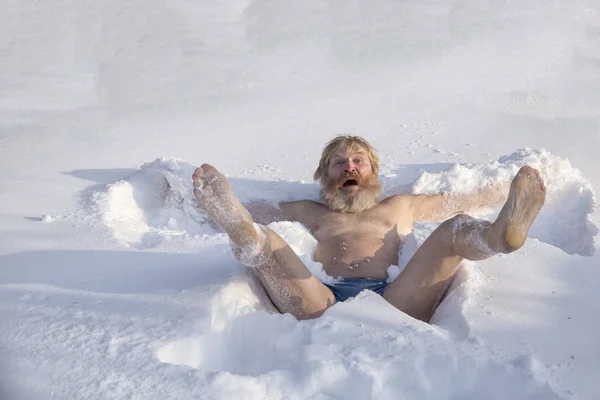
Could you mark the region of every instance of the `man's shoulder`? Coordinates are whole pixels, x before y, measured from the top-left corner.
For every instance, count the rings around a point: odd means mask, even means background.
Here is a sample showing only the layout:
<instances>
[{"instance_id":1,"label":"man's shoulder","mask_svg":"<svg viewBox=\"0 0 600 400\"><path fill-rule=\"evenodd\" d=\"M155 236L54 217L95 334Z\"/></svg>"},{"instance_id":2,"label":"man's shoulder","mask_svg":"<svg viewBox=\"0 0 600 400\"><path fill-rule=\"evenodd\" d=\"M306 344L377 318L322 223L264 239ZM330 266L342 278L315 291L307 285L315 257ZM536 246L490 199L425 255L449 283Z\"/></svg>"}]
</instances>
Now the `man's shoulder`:
<instances>
[{"instance_id":1,"label":"man's shoulder","mask_svg":"<svg viewBox=\"0 0 600 400\"><path fill-rule=\"evenodd\" d=\"M302 222L307 218L315 217L325 212L329 211L329 208L323 204L312 200L298 200L294 201L284 202L279 203L280 208L288 215L294 220Z\"/></svg>"},{"instance_id":2,"label":"man's shoulder","mask_svg":"<svg viewBox=\"0 0 600 400\"><path fill-rule=\"evenodd\" d=\"M386 198L380 203L380 208L395 218L405 218L414 214L414 210L419 207L419 205L423 200L421 195L407 194L396 194L398 195L393 195Z\"/></svg>"},{"instance_id":3,"label":"man's shoulder","mask_svg":"<svg viewBox=\"0 0 600 400\"><path fill-rule=\"evenodd\" d=\"M323 208L328 209L326 208L328 207L323 204L313 200L304 199L306 200L304 200L284 201L279 203L281 207L282 205L283 207L304 208L308 208L306 207L315 208Z\"/></svg>"}]
</instances>

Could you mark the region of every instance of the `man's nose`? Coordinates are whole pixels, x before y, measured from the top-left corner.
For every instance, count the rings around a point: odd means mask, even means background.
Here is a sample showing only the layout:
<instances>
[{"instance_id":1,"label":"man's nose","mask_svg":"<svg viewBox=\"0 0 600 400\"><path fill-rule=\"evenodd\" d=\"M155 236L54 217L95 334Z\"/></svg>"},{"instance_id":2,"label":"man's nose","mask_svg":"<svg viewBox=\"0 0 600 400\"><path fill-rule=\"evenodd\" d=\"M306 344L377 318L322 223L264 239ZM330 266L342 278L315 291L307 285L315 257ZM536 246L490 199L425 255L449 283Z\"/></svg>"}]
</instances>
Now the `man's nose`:
<instances>
[{"instance_id":1,"label":"man's nose","mask_svg":"<svg viewBox=\"0 0 600 400\"><path fill-rule=\"evenodd\" d=\"M350 160L345 164L345 172L352 172L356 170L355 164Z\"/></svg>"}]
</instances>

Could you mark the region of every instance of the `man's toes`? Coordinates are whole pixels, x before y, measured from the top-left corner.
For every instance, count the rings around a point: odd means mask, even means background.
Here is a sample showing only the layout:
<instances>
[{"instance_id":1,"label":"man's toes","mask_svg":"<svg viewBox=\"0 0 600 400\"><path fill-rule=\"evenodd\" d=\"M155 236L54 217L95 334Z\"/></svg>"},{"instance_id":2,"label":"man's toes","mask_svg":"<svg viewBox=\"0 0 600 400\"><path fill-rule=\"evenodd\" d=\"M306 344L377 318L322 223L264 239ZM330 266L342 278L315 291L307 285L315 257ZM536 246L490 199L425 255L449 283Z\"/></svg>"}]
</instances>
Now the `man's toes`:
<instances>
[{"instance_id":1,"label":"man's toes","mask_svg":"<svg viewBox=\"0 0 600 400\"><path fill-rule=\"evenodd\" d=\"M205 175L202 167L200 167L195 169L193 174L192 177L194 183L199 182Z\"/></svg>"},{"instance_id":2,"label":"man's toes","mask_svg":"<svg viewBox=\"0 0 600 400\"><path fill-rule=\"evenodd\" d=\"M546 187L543 179L540 173L536 168L535 171L534 169L538 181L542 192L544 192L546 191Z\"/></svg>"},{"instance_id":3,"label":"man's toes","mask_svg":"<svg viewBox=\"0 0 600 400\"><path fill-rule=\"evenodd\" d=\"M519 170L513 181L514 185L519 188L525 189L530 186L533 190L533 185L538 184L542 191L546 190L543 180L539 171L529 166L522 166Z\"/></svg>"},{"instance_id":4,"label":"man's toes","mask_svg":"<svg viewBox=\"0 0 600 400\"><path fill-rule=\"evenodd\" d=\"M533 178L536 177L536 173L537 171L533 168L527 165L520 169L520 173L525 176L529 178Z\"/></svg>"},{"instance_id":5,"label":"man's toes","mask_svg":"<svg viewBox=\"0 0 600 400\"><path fill-rule=\"evenodd\" d=\"M532 189L534 189L533 185L538 184L541 191L544 192L546 191L546 187L540 173L537 169L527 166L523 166L519 171L519 175L527 177Z\"/></svg>"},{"instance_id":6,"label":"man's toes","mask_svg":"<svg viewBox=\"0 0 600 400\"><path fill-rule=\"evenodd\" d=\"M207 176L220 175L219 171L216 168L209 164L205 163L206 164L202 164L200 168L202 169L204 176Z\"/></svg>"},{"instance_id":7,"label":"man's toes","mask_svg":"<svg viewBox=\"0 0 600 400\"><path fill-rule=\"evenodd\" d=\"M203 164L194 171L192 178L193 181L194 195L199 201L202 198L204 202L209 198L220 197L228 193L231 191L228 183L225 177L215 168L209 164Z\"/></svg>"}]
</instances>

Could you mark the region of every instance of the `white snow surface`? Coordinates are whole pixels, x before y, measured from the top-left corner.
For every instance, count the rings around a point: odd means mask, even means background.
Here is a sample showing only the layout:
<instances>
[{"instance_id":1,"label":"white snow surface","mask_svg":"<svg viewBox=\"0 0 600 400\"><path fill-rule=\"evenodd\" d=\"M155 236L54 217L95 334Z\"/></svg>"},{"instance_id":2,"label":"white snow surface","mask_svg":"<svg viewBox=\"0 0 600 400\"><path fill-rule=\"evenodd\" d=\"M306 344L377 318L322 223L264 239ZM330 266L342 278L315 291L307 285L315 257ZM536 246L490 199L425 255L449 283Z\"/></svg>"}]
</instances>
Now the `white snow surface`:
<instances>
[{"instance_id":1,"label":"white snow surface","mask_svg":"<svg viewBox=\"0 0 600 400\"><path fill-rule=\"evenodd\" d=\"M102 2L8 0L0 5L0 370L0 400L97 399L600 399L600 316L597 190L600 186L600 5L594 0L541 1L379 1L197 0ZM413 320L370 291L333 306L319 319L302 321L276 313L258 282L233 257L227 237L195 206L190 178L195 167L207 161L223 171L241 201L318 198L318 187L311 179L325 141L346 132L363 135L379 149L385 193L467 193L479 187L508 182L522 164L539 168L547 186L547 200L522 250L479 262L464 262L430 324ZM284 222L271 224L320 280L333 281L311 257L317 242L301 224ZM400 252L400 265L387 269L392 281L437 224L419 223ZM480 218L494 219L501 205L468 212Z\"/></svg>"}]
</instances>

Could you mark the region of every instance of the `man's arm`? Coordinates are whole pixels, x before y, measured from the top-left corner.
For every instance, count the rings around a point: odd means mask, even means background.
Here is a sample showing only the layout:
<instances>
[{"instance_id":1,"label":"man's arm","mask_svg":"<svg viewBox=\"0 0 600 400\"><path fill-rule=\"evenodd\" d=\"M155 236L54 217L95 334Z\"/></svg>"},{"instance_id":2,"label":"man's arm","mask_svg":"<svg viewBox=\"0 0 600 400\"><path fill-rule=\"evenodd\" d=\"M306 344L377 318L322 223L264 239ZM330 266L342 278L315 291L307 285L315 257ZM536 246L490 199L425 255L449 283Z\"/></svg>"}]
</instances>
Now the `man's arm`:
<instances>
[{"instance_id":1,"label":"man's arm","mask_svg":"<svg viewBox=\"0 0 600 400\"><path fill-rule=\"evenodd\" d=\"M509 183L492 186L488 186L469 194L450 194L446 193L431 195L411 195L409 208L415 221L440 222L458 214L506 200L509 188Z\"/></svg>"},{"instance_id":2,"label":"man's arm","mask_svg":"<svg viewBox=\"0 0 600 400\"><path fill-rule=\"evenodd\" d=\"M244 204L244 205L256 223L263 225L267 225L272 222L287 221L292 221L291 217L281 209L281 203L277 204L264 200L254 200L249 203Z\"/></svg>"}]
</instances>

